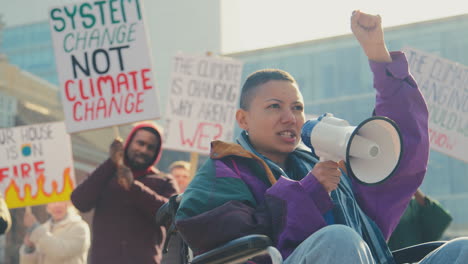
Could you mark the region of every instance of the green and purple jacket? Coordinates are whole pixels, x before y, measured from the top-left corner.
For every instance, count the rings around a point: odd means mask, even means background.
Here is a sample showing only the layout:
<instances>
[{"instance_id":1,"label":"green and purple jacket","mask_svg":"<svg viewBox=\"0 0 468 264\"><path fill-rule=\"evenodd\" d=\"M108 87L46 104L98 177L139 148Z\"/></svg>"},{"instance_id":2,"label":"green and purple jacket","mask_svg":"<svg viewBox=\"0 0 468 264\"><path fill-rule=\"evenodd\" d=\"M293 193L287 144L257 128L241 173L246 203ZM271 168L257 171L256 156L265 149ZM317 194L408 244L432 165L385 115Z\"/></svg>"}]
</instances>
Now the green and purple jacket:
<instances>
[{"instance_id":1,"label":"green and purple jacket","mask_svg":"<svg viewBox=\"0 0 468 264\"><path fill-rule=\"evenodd\" d=\"M374 75L374 86L377 92L374 114L388 117L397 123L403 138L403 154L398 168L389 179L378 185L364 185L343 174L339 188L330 196L310 171L317 161L310 153L299 148L290 155L287 173L277 168L271 161L257 153L248 142L248 137L242 134L237 143L213 142L209 160L201 167L185 192L176 217L176 224L180 233L197 255L236 238L251 234L264 234L269 236L285 260L301 242L321 228L329 224L346 224L358 232L369 245L375 258L378 263L392 263L391 255L385 241L391 234L412 196L422 181L426 171L429 147L428 134L428 111L424 100L414 80L410 74L406 58L402 52L391 52L393 62L387 63L369 62ZM331 211L334 217L332 222L326 220L325 215Z\"/></svg>"}]
</instances>

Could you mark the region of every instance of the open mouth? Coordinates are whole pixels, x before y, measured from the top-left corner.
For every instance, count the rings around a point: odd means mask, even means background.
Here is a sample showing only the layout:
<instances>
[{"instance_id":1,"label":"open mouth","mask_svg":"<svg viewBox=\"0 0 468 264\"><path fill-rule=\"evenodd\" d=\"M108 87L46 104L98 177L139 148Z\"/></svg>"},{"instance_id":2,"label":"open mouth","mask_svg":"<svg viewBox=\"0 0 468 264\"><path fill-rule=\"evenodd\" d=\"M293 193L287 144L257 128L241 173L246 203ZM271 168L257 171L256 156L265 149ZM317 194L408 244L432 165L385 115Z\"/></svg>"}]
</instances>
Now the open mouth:
<instances>
[{"instance_id":1,"label":"open mouth","mask_svg":"<svg viewBox=\"0 0 468 264\"><path fill-rule=\"evenodd\" d=\"M296 137L296 133L294 131L288 130L284 130L286 131L282 131L278 133L281 137L292 139L295 139Z\"/></svg>"}]
</instances>

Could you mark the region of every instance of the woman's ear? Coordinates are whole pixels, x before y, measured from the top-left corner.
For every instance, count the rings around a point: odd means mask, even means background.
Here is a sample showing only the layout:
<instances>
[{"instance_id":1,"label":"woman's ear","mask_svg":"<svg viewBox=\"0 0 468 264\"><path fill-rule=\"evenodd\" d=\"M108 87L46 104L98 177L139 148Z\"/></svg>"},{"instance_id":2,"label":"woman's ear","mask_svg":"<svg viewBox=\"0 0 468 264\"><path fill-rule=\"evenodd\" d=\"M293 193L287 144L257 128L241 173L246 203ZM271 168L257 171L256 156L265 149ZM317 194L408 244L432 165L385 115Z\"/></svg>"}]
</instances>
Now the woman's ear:
<instances>
[{"instance_id":1,"label":"woman's ear","mask_svg":"<svg viewBox=\"0 0 468 264\"><path fill-rule=\"evenodd\" d=\"M247 131L248 129L248 124L246 116L247 116L247 112L246 111L242 109L238 109L236 112L236 119L238 124L240 128Z\"/></svg>"}]
</instances>

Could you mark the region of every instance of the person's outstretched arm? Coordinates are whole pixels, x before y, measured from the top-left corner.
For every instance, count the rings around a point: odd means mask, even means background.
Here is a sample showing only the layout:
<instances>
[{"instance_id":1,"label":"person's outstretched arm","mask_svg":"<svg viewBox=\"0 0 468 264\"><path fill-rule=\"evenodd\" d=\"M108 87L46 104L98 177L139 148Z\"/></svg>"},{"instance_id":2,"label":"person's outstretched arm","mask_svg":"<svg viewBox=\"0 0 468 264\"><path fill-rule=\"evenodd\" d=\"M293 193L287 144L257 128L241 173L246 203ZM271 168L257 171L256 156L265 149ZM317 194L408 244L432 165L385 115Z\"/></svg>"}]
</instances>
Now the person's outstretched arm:
<instances>
[{"instance_id":1,"label":"person's outstretched arm","mask_svg":"<svg viewBox=\"0 0 468 264\"><path fill-rule=\"evenodd\" d=\"M404 54L400 52L393 52L389 53L385 45L380 16L374 16L355 11L352 16L351 21L352 30L368 58L374 77L374 87L376 91L376 102L374 114L387 117L396 122L399 127L402 137L402 157L399 165L393 176L381 184L368 186L354 182L354 187L356 198L364 212L375 221L387 239L397 224L409 201L416 190L421 183L426 172L429 151L428 130L428 111L423 96L419 90L416 82L410 74L407 60Z\"/></svg>"},{"instance_id":2,"label":"person's outstretched arm","mask_svg":"<svg viewBox=\"0 0 468 264\"><path fill-rule=\"evenodd\" d=\"M121 139L115 139L112 143L109 151L110 157L105 161L94 171L79 185L74 190L71 195L71 201L76 208L82 212L86 212L89 211L95 207L102 191L111 178L115 176L117 169L117 165L123 156L123 147Z\"/></svg>"}]
</instances>

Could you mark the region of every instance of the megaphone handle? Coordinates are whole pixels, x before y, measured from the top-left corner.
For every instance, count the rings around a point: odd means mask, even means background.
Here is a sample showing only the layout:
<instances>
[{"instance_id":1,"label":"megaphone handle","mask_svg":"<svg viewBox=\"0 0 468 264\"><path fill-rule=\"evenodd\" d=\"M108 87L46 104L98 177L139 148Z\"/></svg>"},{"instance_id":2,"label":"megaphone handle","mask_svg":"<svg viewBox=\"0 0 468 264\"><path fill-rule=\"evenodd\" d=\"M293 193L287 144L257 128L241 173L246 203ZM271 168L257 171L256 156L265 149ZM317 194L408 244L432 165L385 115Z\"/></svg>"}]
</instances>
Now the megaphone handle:
<instances>
[{"instance_id":1,"label":"megaphone handle","mask_svg":"<svg viewBox=\"0 0 468 264\"><path fill-rule=\"evenodd\" d=\"M319 159L320 162L325 162L323 161L331 160L323 156L320 156ZM331 192L328 192L328 193L331 198Z\"/></svg>"}]
</instances>

